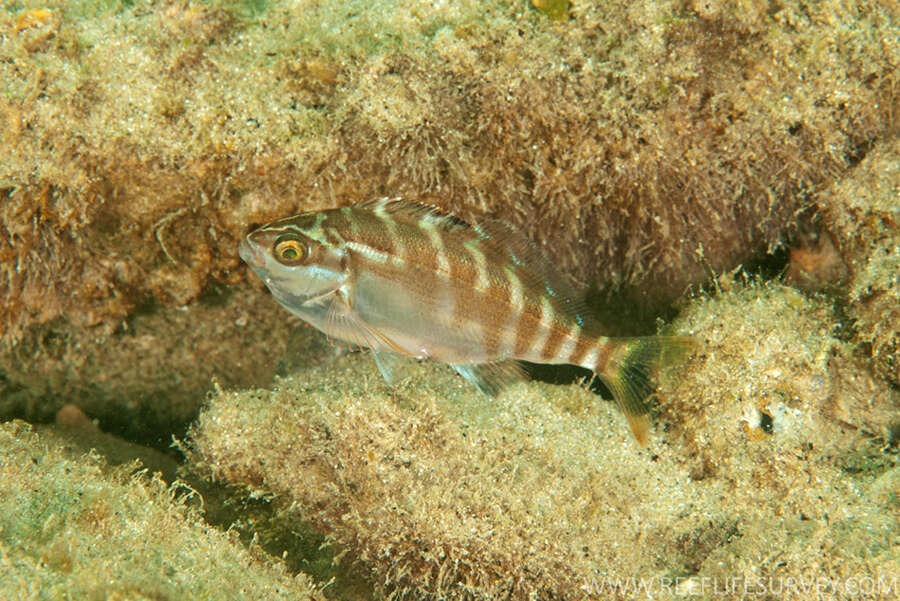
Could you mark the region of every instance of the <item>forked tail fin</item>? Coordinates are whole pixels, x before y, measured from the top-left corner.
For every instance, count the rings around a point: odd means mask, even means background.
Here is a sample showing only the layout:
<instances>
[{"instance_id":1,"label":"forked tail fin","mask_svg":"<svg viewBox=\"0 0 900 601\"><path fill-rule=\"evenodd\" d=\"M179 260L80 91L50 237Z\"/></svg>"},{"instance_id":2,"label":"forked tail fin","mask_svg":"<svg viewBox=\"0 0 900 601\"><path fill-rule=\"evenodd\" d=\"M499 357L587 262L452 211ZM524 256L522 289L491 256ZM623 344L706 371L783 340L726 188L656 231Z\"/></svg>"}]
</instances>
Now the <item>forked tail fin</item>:
<instances>
[{"instance_id":1,"label":"forked tail fin","mask_svg":"<svg viewBox=\"0 0 900 601\"><path fill-rule=\"evenodd\" d=\"M594 371L610 389L618 405L625 415L635 439L642 446L646 446L649 430L648 409L644 400L656 390L655 379L659 366L678 361L699 345L695 339L687 337L649 336L635 338L607 339L601 348Z\"/></svg>"}]
</instances>

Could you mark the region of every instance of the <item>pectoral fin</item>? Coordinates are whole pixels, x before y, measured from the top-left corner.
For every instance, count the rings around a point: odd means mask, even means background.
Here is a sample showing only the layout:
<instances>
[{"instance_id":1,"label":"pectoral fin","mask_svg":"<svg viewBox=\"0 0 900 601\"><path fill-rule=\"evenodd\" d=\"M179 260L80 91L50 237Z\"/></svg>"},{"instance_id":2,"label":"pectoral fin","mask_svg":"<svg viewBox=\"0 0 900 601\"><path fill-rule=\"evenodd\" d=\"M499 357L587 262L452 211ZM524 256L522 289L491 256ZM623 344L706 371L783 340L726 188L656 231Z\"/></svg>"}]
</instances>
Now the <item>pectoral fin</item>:
<instances>
[{"instance_id":1,"label":"pectoral fin","mask_svg":"<svg viewBox=\"0 0 900 601\"><path fill-rule=\"evenodd\" d=\"M517 380L530 379L519 362L514 360L506 360L497 362L481 364L451 364L454 370L474 385L483 393L489 396L496 396L504 387Z\"/></svg>"},{"instance_id":2,"label":"pectoral fin","mask_svg":"<svg viewBox=\"0 0 900 601\"><path fill-rule=\"evenodd\" d=\"M372 351L371 354L374 359L379 371L387 384L393 387L401 377L400 373L404 366L405 357L392 353L386 352Z\"/></svg>"},{"instance_id":3,"label":"pectoral fin","mask_svg":"<svg viewBox=\"0 0 900 601\"><path fill-rule=\"evenodd\" d=\"M361 319L353 309L339 294L335 293L330 302L325 333L332 338L343 341L356 348L367 348L377 352L392 352L405 355L409 355L400 345L384 334Z\"/></svg>"}]
</instances>

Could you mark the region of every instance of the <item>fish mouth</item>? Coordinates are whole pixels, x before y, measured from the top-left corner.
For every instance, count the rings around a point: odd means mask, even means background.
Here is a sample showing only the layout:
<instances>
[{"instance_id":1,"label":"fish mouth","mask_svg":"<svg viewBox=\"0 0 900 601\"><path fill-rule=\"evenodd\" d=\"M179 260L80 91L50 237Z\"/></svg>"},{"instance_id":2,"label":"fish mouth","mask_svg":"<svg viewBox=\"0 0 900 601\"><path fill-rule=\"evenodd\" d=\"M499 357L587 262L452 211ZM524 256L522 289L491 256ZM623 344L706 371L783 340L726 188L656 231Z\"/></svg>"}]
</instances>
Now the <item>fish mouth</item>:
<instances>
[{"instance_id":1,"label":"fish mouth","mask_svg":"<svg viewBox=\"0 0 900 601\"><path fill-rule=\"evenodd\" d=\"M255 269L260 268L265 265L265 257L261 248L256 244L249 240L249 236L241 241L239 248L239 255L243 261Z\"/></svg>"},{"instance_id":2,"label":"fish mouth","mask_svg":"<svg viewBox=\"0 0 900 601\"><path fill-rule=\"evenodd\" d=\"M241 241L238 249L240 257L263 282L277 300L291 310L304 305L323 296L315 291L311 293L304 290L299 293L294 291L297 287L297 282L289 274L285 274L274 262L270 263L269 256L265 246L259 244L252 239L253 232ZM269 268L274 267L274 271Z\"/></svg>"},{"instance_id":3,"label":"fish mouth","mask_svg":"<svg viewBox=\"0 0 900 601\"><path fill-rule=\"evenodd\" d=\"M239 254L241 258L266 285L269 289L274 291L284 287L288 282L285 278L274 276L266 267L266 255L264 250L257 244L251 241L249 237L241 241L239 248Z\"/></svg>"},{"instance_id":4,"label":"fish mouth","mask_svg":"<svg viewBox=\"0 0 900 601\"><path fill-rule=\"evenodd\" d=\"M266 258L265 253L259 245L249 240L249 235L248 238L241 241L239 248L239 256L264 283L270 288L277 283L269 271L266 267Z\"/></svg>"}]
</instances>

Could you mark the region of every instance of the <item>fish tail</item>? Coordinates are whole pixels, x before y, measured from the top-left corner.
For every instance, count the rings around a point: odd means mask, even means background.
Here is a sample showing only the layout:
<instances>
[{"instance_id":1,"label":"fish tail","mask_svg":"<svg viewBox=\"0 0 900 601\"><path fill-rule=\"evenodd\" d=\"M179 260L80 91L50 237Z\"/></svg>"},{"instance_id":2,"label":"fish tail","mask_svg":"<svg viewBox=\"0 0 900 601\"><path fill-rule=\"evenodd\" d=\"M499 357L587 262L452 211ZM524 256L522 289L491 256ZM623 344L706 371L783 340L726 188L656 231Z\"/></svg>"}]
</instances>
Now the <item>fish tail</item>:
<instances>
[{"instance_id":1,"label":"fish tail","mask_svg":"<svg viewBox=\"0 0 900 601\"><path fill-rule=\"evenodd\" d=\"M596 363L592 368L597 375L611 391L618 405L625 415L633 435L641 446L646 446L649 430L648 409L645 401L656 389L655 380L659 367L680 360L697 346L697 341L689 337L665 336L649 336L630 338L608 338L602 339Z\"/></svg>"}]
</instances>

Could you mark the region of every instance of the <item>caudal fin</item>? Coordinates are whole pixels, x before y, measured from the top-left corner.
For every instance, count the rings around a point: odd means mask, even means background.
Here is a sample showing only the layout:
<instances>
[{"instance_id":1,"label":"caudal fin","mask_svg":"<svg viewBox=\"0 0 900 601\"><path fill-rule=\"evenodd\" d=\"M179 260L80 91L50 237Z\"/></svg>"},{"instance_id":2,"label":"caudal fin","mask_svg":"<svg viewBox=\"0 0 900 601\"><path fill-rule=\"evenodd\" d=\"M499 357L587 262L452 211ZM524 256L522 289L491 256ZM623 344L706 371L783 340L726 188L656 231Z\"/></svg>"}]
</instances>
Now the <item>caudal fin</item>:
<instances>
[{"instance_id":1,"label":"caudal fin","mask_svg":"<svg viewBox=\"0 0 900 601\"><path fill-rule=\"evenodd\" d=\"M697 347L697 341L689 337L650 336L619 339L607 339L594 371L610 389L617 403L625 415L633 435L641 446L646 446L649 430L648 410L645 400L656 390L655 379L659 367L679 360Z\"/></svg>"}]
</instances>

